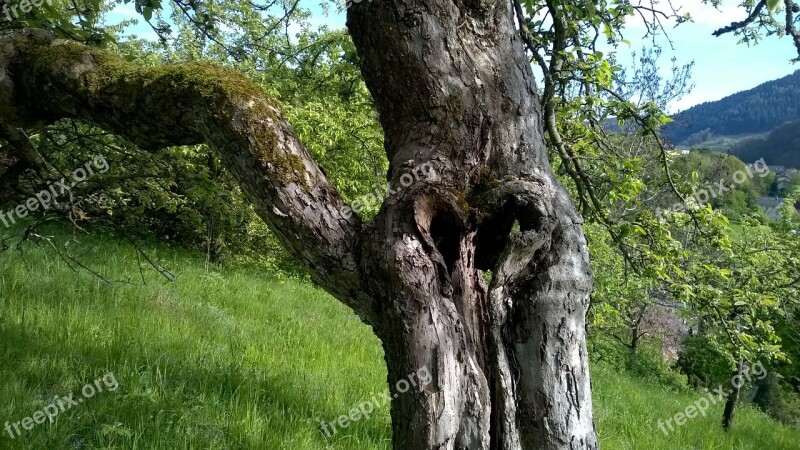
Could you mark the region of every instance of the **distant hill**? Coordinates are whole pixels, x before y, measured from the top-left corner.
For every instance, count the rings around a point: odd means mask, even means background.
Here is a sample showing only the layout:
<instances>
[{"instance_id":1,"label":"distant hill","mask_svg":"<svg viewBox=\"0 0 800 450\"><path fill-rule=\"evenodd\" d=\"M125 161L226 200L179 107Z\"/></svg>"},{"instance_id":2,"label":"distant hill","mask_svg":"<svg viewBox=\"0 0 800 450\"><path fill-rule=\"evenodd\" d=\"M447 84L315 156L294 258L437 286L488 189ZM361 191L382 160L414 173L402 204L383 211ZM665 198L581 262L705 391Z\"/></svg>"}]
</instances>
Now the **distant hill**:
<instances>
[{"instance_id":1,"label":"distant hill","mask_svg":"<svg viewBox=\"0 0 800 450\"><path fill-rule=\"evenodd\" d=\"M731 147L729 151L746 162L753 162L763 157L767 164L773 166L784 166L796 168L800 168L800 121L785 124L775 129L765 137L756 137L743 140Z\"/></svg>"},{"instance_id":2,"label":"distant hill","mask_svg":"<svg viewBox=\"0 0 800 450\"><path fill-rule=\"evenodd\" d=\"M700 104L673 116L675 122L664 129L663 134L675 145L691 145L705 141L715 136L728 136L766 133L787 122L800 120L800 69L791 75L780 79L764 83L755 88L732 95L718 101Z\"/></svg>"}]
</instances>

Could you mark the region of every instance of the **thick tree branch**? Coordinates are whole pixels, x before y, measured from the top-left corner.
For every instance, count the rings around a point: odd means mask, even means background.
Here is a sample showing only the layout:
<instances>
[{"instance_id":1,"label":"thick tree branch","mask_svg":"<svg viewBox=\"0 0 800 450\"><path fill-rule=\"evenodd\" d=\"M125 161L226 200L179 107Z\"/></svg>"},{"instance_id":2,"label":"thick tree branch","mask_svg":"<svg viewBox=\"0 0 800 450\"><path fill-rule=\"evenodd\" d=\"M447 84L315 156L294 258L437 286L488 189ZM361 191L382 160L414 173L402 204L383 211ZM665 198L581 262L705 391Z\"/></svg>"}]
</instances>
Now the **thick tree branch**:
<instances>
[{"instance_id":1,"label":"thick tree branch","mask_svg":"<svg viewBox=\"0 0 800 450\"><path fill-rule=\"evenodd\" d=\"M800 6L793 1L795 0L784 0L786 7L785 16L786 14L786 32L792 39L798 54L798 58L800 58L800 33L795 25L795 18L794 14L800 12Z\"/></svg>"},{"instance_id":2,"label":"thick tree branch","mask_svg":"<svg viewBox=\"0 0 800 450\"><path fill-rule=\"evenodd\" d=\"M122 136L146 150L152 150L170 146L206 144L217 150L226 166L235 176L258 213L273 229L288 249L306 265L315 281L369 320L368 303L360 292L360 280L355 249L360 226L357 217L342 213L344 204L336 191L299 141L276 107L258 86L237 73L204 63L155 67L140 67L126 62L108 52L61 40L42 30L23 30L0 35L0 121L7 125L30 128L64 118L83 119Z\"/></svg>"},{"instance_id":3,"label":"thick tree branch","mask_svg":"<svg viewBox=\"0 0 800 450\"><path fill-rule=\"evenodd\" d=\"M763 10L766 6L766 0L760 0L748 17L741 21L732 23L728 26L718 29L712 33L713 36L718 37L728 33L734 32L746 27L754 22L760 15Z\"/></svg>"},{"instance_id":4,"label":"thick tree branch","mask_svg":"<svg viewBox=\"0 0 800 450\"><path fill-rule=\"evenodd\" d=\"M35 170L43 180L47 175L45 163L23 131L4 123L0 123L0 185L5 193L15 190L23 173L29 169Z\"/></svg>"}]
</instances>

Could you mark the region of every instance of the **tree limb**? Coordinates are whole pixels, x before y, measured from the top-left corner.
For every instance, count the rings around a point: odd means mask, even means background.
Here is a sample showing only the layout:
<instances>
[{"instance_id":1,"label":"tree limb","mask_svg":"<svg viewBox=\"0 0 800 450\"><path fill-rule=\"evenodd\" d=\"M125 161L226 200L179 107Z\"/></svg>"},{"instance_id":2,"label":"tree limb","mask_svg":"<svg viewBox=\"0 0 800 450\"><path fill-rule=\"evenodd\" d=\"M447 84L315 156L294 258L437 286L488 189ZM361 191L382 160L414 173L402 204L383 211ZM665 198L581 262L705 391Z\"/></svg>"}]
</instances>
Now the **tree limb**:
<instances>
[{"instance_id":1,"label":"tree limb","mask_svg":"<svg viewBox=\"0 0 800 450\"><path fill-rule=\"evenodd\" d=\"M762 11L766 5L766 0L760 0L752 11L748 17L741 21L732 23L728 26L721 28L717 30L712 33L713 36L718 37L728 33L734 32L746 27L755 21L760 15Z\"/></svg>"},{"instance_id":2,"label":"tree limb","mask_svg":"<svg viewBox=\"0 0 800 450\"><path fill-rule=\"evenodd\" d=\"M277 108L259 86L237 73L205 63L195 63L155 67L139 67L105 51L62 40L45 31L26 29L0 34L0 122L13 126L32 128L64 118L85 120L124 137L147 151L172 146L206 144L218 151L227 168L233 173L257 212L273 229L281 241L308 269L316 282L355 310L365 319L369 316L368 302L360 292L360 280L355 248L361 226L357 217L344 212L344 203L321 169L300 142Z\"/></svg>"}]
</instances>

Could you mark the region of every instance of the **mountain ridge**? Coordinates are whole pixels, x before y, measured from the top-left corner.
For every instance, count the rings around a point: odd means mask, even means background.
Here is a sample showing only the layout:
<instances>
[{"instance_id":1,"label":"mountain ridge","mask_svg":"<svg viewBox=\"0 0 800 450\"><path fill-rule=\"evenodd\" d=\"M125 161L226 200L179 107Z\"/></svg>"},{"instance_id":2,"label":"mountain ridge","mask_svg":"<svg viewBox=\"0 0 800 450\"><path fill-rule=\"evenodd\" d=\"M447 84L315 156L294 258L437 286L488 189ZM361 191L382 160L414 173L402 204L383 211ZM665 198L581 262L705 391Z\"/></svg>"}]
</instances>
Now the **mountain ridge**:
<instances>
[{"instance_id":1,"label":"mountain ridge","mask_svg":"<svg viewBox=\"0 0 800 450\"><path fill-rule=\"evenodd\" d=\"M787 76L763 83L749 90L741 91L716 101L706 102L694 106L672 116L674 121L663 129L662 134L672 143L678 145L691 145L692 141L704 141L703 137L766 133L788 122L800 120L800 69Z\"/></svg>"}]
</instances>

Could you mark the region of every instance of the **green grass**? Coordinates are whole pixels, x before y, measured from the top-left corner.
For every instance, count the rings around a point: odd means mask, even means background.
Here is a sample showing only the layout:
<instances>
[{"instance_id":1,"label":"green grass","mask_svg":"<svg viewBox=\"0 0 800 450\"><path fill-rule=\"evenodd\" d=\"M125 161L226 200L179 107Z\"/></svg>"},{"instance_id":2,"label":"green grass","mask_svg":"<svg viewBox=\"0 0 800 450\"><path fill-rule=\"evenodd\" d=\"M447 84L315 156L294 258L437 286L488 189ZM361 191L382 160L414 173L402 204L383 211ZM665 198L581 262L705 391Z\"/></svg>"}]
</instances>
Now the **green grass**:
<instances>
[{"instance_id":1,"label":"green grass","mask_svg":"<svg viewBox=\"0 0 800 450\"><path fill-rule=\"evenodd\" d=\"M719 152L725 152L733 146L746 139L766 136L770 133L752 133L748 134L719 136L712 136L711 139L690 146L693 147L707 148Z\"/></svg>"},{"instance_id":2,"label":"green grass","mask_svg":"<svg viewBox=\"0 0 800 450\"><path fill-rule=\"evenodd\" d=\"M692 419L688 419L683 426L675 427L675 431L666 436L658 425L658 420L665 421L707 395L703 392L687 390L673 390L652 384L600 364L592 369L595 411L602 447L615 450L663 449L680 450L707 449L732 449L777 450L800 449L800 430L788 428L777 423L750 405L739 405L732 430L726 434L721 428L723 401L719 401L708 409L705 416L698 415Z\"/></svg>"},{"instance_id":3,"label":"green grass","mask_svg":"<svg viewBox=\"0 0 800 450\"><path fill-rule=\"evenodd\" d=\"M329 439L320 430L319 421L331 421L387 387L381 347L369 328L354 320L349 310L320 290L305 283L254 271L220 272L205 266L202 256L161 246L148 246L147 253L178 275L175 283L164 282L151 270L144 269L145 285L132 247L92 234L69 246L80 260L109 279L122 280L109 285L84 270L72 271L49 245L27 246L22 254L9 249L0 256L0 425L18 421L43 408L55 396L79 395L82 386L112 371L120 387L112 392L106 390L57 416L55 423L43 423L13 440L0 428L0 448L61 449L86 448L155 449L389 449L390 421L387 406L375 412L371 419L358 421ZM710 417L694 419L667 438L655 427L655 420L672 416L703 394L691 392L674 393L600 365L594 368L595 404L602 443L606 449L796 449L798 432L781 426L747 407L738 415L733 433L725 434L719 428L719 405Z\"/></svg>"}]
</instances>

